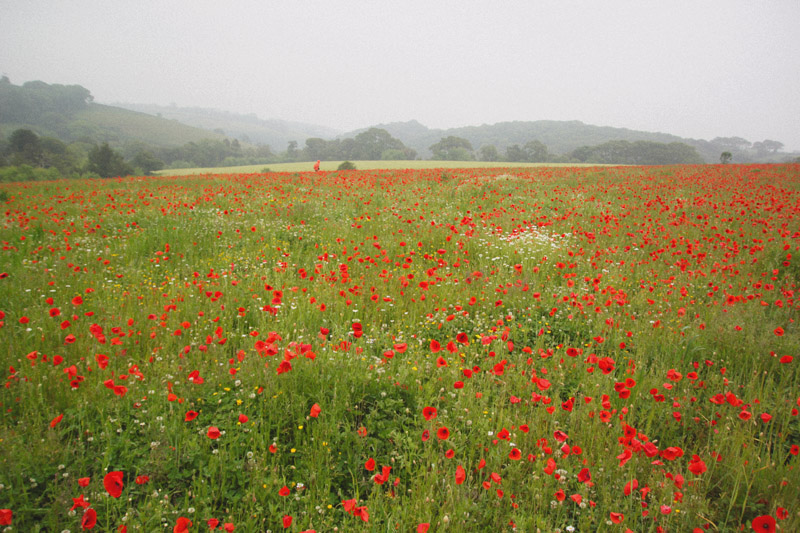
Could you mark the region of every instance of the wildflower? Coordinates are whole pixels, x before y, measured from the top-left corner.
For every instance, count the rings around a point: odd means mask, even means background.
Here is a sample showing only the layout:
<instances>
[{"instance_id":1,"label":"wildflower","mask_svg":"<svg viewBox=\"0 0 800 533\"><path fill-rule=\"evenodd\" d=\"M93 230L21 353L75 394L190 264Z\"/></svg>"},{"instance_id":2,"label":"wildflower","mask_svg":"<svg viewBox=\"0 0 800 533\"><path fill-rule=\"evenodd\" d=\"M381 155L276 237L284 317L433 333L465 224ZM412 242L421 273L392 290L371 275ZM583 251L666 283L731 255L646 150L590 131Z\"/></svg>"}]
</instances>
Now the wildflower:
<instances>
[{"instance_id":1,"label":"wildflower","mask_svg":"<svg viewBox=\"0 0 800 533\"><path fill-rule=\"evenodd\" d=\"M97 514L95 510L91 508L85 510L81 520L81 530L90 530L94 528L96 524L97 520Z\"/></svg>"},{"instance_id":2,"label":"wildflower","mask_svg":"<svg viewBox=\"0 0 800 533\"><path fill-rule=\"evenodd\" d=\"M114 471L109 473L104 477L103 484L105 489L113 498L119 498L124 487L123 480L124 475L122 471Z\"/></svg>"}]
</instances>

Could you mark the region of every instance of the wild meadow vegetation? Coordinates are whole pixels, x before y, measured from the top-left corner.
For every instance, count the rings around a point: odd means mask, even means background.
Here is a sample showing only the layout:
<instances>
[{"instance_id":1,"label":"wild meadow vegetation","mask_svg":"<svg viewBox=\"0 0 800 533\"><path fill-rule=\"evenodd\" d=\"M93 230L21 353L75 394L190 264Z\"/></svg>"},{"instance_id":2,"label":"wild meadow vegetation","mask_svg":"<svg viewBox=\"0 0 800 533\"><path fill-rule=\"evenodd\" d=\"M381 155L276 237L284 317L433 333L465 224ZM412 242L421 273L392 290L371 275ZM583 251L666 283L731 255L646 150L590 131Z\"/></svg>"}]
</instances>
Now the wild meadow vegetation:
<instances>
[{"instance_id":1,"label":"wild meadow vegetation","mask_svg":"<svg viewBox=\"0 0 800 533\"><path fill-rule=\"evenodd\" d=\"M0 348L5 384L0 390L0 523L8 531L477 531L800 531L800 352L800 165L658 167L558 167L332 171L36 182L2 185L3 224L0 233Z\"/></svg>"}]
</instances>

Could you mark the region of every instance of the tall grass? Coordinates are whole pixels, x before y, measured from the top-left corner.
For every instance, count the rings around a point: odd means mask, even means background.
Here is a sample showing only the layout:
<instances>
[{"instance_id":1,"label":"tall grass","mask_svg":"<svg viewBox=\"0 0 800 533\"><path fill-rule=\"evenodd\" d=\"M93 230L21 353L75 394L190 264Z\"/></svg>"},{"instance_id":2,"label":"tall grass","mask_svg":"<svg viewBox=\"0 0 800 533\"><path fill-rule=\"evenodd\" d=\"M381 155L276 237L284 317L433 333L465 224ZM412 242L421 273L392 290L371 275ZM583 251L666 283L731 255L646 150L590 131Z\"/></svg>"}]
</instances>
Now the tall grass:
<instances>
[{"instance_id":1,"label":"tall grass","mask_svg":"<svg viewBox=\"0 0 800 533\"><path fill-rule=\"evenodd\" d=\"M416 531L421 523L436 531L731 531L771 515L784 531L798 530L799 389L797 272L800 166L750 166L369 170L246 174L5 185L0 302L0 354L7 378L0 394L0 508L12 511L11 531L79 531L84 517L80 496L97 512L96 530L162 531L188 517L198 532L213 518L243 531ZM103 483L108 472L123 471L124 487L117 499Z\"/></svg>"}]
</instances>

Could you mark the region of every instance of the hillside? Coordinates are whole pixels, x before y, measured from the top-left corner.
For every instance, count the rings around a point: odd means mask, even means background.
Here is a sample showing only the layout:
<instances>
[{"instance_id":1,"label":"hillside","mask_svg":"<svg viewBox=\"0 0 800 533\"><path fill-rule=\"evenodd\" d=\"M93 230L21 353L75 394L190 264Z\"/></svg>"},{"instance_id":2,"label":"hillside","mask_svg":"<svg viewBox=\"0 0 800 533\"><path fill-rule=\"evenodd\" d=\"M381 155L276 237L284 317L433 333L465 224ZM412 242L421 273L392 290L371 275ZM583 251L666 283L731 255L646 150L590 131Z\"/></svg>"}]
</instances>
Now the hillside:
<instances>
[{"instance_id":1,"label":"hillside","mask_svg":"<svg viewBox=\"0 0 800 533\"><path fill-rule=\"evenodd\" d=\"M260 119L254 114L245 115L216 110L193 107L162 106L149 104L114 103L118 107L178 121L185 124L211 131L223 132L227 136L248 143L269 145L274 151L284 150L290 141L295 141L302 147L306 139L314 137L330 139L338 135L339 131L322 126L274 119Z\"/></svg>"},{"instance_id":2,"label":"hillside","mask_svg":"<svg viewBox=\"0 0 800 533\"><path fill-rule=\"evenodd\" d=\"M223 140L225 136L176 121L125 109L95 103L89 91L81 86L50 85L39 81L25 83L21 86L15 86L4 76L0 81L0 137L7 138L15 129L26 128L41 136L54 137L66 142L84 141L92 143L105 142L117 147L135 143L166 147L175 147L205 139Z\"/></svg>"}]
</instances>

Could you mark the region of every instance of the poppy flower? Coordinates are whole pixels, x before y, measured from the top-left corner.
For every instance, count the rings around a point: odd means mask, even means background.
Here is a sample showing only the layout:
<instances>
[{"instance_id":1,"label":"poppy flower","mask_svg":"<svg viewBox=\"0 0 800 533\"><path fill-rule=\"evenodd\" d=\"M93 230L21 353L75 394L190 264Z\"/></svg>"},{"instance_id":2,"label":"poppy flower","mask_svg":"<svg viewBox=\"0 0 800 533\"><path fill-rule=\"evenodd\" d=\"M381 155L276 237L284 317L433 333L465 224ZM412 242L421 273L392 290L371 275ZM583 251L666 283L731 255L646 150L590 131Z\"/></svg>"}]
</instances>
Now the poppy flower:
<instances>
[{"instance_id":1,"label":"poppy flower","mask_svg":"<svg viewBox=\"0 0 800 533\"><path fill-rule=\"evenodd\" d=\"M427 533L430 527L430 523L419 523L417 527L417 533Z\"/></svg>"},{"instance_id":2,"label":"poppy flower","mask_svg":"<svg viewBox=\"0 0 800 533\"><path fill-rule=\"evenodd\" d=\"M437 409L433 407L429 406L426 406L423 410L423 417L428 421L432 419L437 417Z\"/></svg>"},{"instance_id":3,"label":"poppy flower","mask_svg":"<svg viewBox=\"0 0 800 533\"><path fill-rule=\"evenodd\" d=\"M210 530L214 530L219 524L219 520L215 518L212 518L207 520L207 524Z\"/></svg>"},{"instance_id":4,"label":"poppy flower","mask_svg":"<svg viewBox=\"0 0 800 533\"><path fill-rule=\"evenodd\" d=\"M12 525L13 515L13 511L10 509L0 509L0 525Z\"/></svg>"},{"instance_id":5,"label":"poppy flower","mask_svg":"<svg viewBox=\"0 0 800 533\"><path fill-rule=\"evenodd\" d=\"M449 438L450 433L448 428L446 427L442 427L437 430L437 437L441 440L445 440Z\"/></svg>"},{"instance_id":6,"label":"poppy flower","mask_svg":"<svg viewBox=\"0 0 800 533\"><path fill-rule=\"evenodd\" d=\"M313 404L310 410L310 417L317 418L321 412L321 407L316 403L314 404Z\"/></svg>"},{"instance_id":7,"label":"poppy flower","mask_svg":"<svg viewBox=\"0 0 800 533\"><path fill-rule=\"evenodd\" d=\"M754 518L751 525L754 531L766 533L774 533L776 529L776 521L772 516L768 515L762 515Z\"/></svg>"},{"instance_id":8,"label":"poppy flower","mask_svg":"<svg viewBox=\"0 0 800 533\"><path fill-rule=\"evenodd\" d=\"M289 495L290 493L290 489L286 486L285 485L280 489L279 490L279 495L283 497L285 497Z\"/></svg>"},{"instance_id":9,"label":"poppy flower","mask_svg":"<svg viewBox=\"0 0 800 533\"><path fill-rule=\"evenodd\" d=\"M223 529L228 533L232 533L235 529L235 527L233 523L224 523L223 525Z\"/></svg>"},{"instance_id":10,"label":"poppy flower","mask_svg":"<svg viewBox=\"0 0 800 533\"><path fill-rule=\"evenodd\" d=\"M122 471L113 471L106 474L103 481L104 488L113 498L119 498L124 487L123 480L124 475Z\"/></svg>"},{"instance_id":11,"label":"poppy flower","mask_svg":"<svg viewBox=\"0 0 800 533\"><path fill-rule=\"evenodd\" d=\"M456 484L458 485L462 484L465 480L466 476L465 469L460 465L459 464L456 468L455 479Z\"/></svg>"},{"instance_id":12,"label":"poppy flower","mask_svg":"<svg viewBox=\"0 0 800 533\"><path fill-rule=\"evenodd\" d=\"M244 414L240 414L238 417L238 421L240 424L244 424L248 422L249 420L248 416Z\"/></svg>"},{"instance_id":13,"label":"poppy flower","mask_svg":"<svg viewBox=\"0 0 800 533\"><path fill-rule=\"evenodd\" d=\"M173 529L173 533L188 533L193 524L191 520L187 518L183 517L179 517L176 522L176 524Z\"/></svg>"},{"instance_id":14,"label":"poppy flower","mask_svg":"<svg viewBox=\"0 0 800 533\"><path fill-rule=\"evenodd\" d=\"M135 478L135 483L139 485L146 484L149 480L149 476L144 475L140 475Z\"/></svg>"},{"instance_id":15,"label":"poppy flower","mask_svg":"<svg viewBox=\"0 0 800 533\"><path fill-rule=\"evenodd\" d=\"M89 508L84 511L81 521L81 530L90 530L94 528L96 524L97 520L97 513L93 508Z\"/></svg>"},{"instance_id":16,"label":"poppy flower","mask_svg":"<svg viewBox=\"0 0 800 533\"><path fill-rule=\"evenodd\" d=\"M63 417L63 414L60 414L54 418L50 423L50 428L53 428L62 421Z\"/></svg>"},{"instance_id":17,"label":"poppy flower","mask_svg":"<svg viewBox=\"0 0 800 533\"><path fill-rule=\"evenodd\" d=\"M195 411L191 410L185 414L185 421L191 421L195 419L198 415L199 413Z\"/></svg>"},{"instance_id":18,"label":"poppy flower","mask_svg":"<svg viewBox=\"0 0 800 533\"><path fill-rule=\"evenodd\" d=\"M615 524L619 524L624 520L624 516L622 513L610 512L610 520Z\"/></svg>"},{"instance_id":19,"label":"poppy flower","mask_svg":"<svg viewBox=\"0 0 800 533\"><path fill-rule=\"evenodd\" d=\"M376 466L375 460L373 458L369 458L364 465L366 470L370 471L374 471L374 470Z\"/></svg>"},{"instance_id":20,"label":"poppy flower","mask_svg":"<svg viewBox=\"0 0 800 533\"><path fill-rule=\"evenodd\" d=\"M79 478L78 481L79 486L84 487L88 486L91 480L91 478L89 477L82 477L84 478Z\"/></svg>"}]
</instances>

